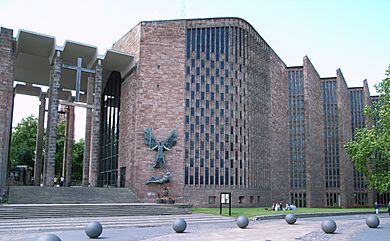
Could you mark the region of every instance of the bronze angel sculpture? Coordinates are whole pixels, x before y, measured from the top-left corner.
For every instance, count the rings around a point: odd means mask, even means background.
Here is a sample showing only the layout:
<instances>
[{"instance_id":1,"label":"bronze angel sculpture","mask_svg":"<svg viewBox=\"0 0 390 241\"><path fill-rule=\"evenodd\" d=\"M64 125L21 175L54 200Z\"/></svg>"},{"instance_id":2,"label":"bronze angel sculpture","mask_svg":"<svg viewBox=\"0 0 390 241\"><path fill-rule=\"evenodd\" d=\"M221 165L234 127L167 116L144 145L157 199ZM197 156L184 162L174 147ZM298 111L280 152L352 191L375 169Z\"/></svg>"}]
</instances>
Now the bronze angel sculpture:
<instances>
[{"instance_id":1,"label":"bronze angel sculpture","mask_svg":"<svg viewBox=\"0 0 390 241\"><path fill-rule=\"evenodd\" d=\"M149 146L150 151L151 150L155 150L157 151L155 163L154 168L158 168L163 167L167 168L165 161L164 151L169 151L176 144L177 138L177 134L175 129L173 130L172 131L168 137L168 138L163 141L159 142L156 141L156 139L153 134L151 128L146 128L144 132L144 143Z\"/></svg>"}]
</instances>

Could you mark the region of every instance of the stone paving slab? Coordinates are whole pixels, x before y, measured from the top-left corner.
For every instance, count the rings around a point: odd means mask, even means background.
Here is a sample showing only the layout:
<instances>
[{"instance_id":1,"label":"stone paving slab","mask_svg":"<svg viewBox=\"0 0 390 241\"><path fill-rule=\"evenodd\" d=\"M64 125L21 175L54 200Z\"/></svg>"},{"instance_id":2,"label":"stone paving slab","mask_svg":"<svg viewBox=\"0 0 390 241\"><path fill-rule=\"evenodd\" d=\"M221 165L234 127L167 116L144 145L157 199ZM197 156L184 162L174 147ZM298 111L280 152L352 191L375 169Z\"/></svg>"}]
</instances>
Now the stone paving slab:
<instances>
[{"instance_id":1,"label":"stone paving slab","mask_svg":"<svg viewBox=\"0 0 390 241\"><path fill-rule=\"evenodd\" d=\"M217 241L226 240L242 241L259 240L275 240L279 241L298 240L305 235L318 229L320 222L307 222L303 221L295 225L287 225L284 220L278 220L276 221L252 224L245 229L235 228L218 230L218 232L197 233L188 231L188 232L181 234L171 234L155 238L147 239L144 241L180 240L184 241L203 240Z\"/></svg>"},{"instance_id":2,"label":"stone paving slab","mask_svg":"<svg viewBox=\"0 0 390 241\"><path fill-rule=\"evenodd\" d=\"M387 240L390 235L390 216L381 214L380 219L381 224L378 229L371 229L366 226L365 221L366 215L343 216L337 217L330 217L336 221L337 225L337 229L335 234L326 234L321 231L321 222L329 217L323 217L306 218L298 219L297 223L293 225L289 225L283 220L273 220L251 221L247 229L242 229L238 228L233 220L229 222L192 223L188 219L188 227L184 233L175 233L172 229L171 223L166 224L160 226L152 227L104 228L101 240L120 241L179 241L210 240L221 241L225 240L240 241L249 241L253 240L262 241L340 241L344 240L351 241L377 241ZM36 241L39 236L46 232L30 232L26 231L12 232L12 230L8 232L0 232L0 241ZM63 241L79 241L90 240L85 234L84 230L66 230L54 231ZM208 221L206 216L204 221Z\"/></svg>"},{"instance_id":3,"label":"stone paving slab","mask_svg":"<svg viewBox=\"0 0 390 241\"><path fill-rule=\"evenodd\" d=\"M163 236L146 239L143 241L162 241L166 240L175 241L190 241L199 240L222 241L220 240L247 241L255 240L266 241L333 241L352 240L354 235L362 231L376 231L367 227L363 216L360 220L337 220L337 231L333 234L326 234L321 229L321 222L326 219L318 220L298 220L296 224L292 225L289 225L283 220L263 221L251 222L247 229L233 228L221 229L217 231L199 232L191 232L189 229L186 233L178 234L174 233ZM390 218L381 218L381 226L390 226ZM390 230L387 230L387 235L390 235ZM373 240L382 240L380 239L370 239Z\"/></svg>"}]
</instances>

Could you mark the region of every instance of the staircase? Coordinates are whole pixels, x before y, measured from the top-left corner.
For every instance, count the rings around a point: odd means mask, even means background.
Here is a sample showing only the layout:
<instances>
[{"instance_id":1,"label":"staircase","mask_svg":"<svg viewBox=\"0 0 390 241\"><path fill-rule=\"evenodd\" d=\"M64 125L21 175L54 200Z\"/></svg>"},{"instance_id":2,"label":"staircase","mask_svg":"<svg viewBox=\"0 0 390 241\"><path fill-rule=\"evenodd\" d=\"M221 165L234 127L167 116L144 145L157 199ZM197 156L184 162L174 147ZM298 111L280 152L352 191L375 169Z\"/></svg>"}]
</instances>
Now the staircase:
<instances>
[{"instance_id":1,"label":"staircase","mask_svg":"<svg viewBox=\"0 0 390 241\"><path fill-rule=\"evenodd\" d=\"M8 203L11 204L74 204L113 203L140 203L135 194L128 189L124 188L106 188L84 187L49 187L27 186L10 186L9 192Z\"/></svg>"},{"instance_id":2,"label":"staircase","mask_svg":"<svg viewBox=\"0 0 390 241\"><path fill-rule=\"evenodd\" d=\"M119 228L142 227L156 227L166 225L171 225L178 218L184 218L189 225L196 224L201 224L232 223L234 226L234 219L230 217L217 216L202 214L193 214L191 215L170 215L158 216L154 215L152 216L132 216L110 217L88 217L66 218L47 218L25 219L0 219L0 233L5 232L9 233L21 231L26 233L29 232L41 232L48 231L52 232L58 230L62 231L69 230L84 229L87 224L92 221L99 221L102 225L104 229L109 228Z\"/></svg>"},{"instance_id":3,"label":"staircase","mask_svg":"<svg viewBox=\"0 0 390 241\"><path fill-rule=\"evenodd\" d=\"M58 218L81 217L104 217L127 216L164 215L171 215L192 214L192 206L185 204L163 204L141 203L134 194L130 190L123 188L103 188L81 187L47 187L25 186L11 186L9 192L8 204L0 205L0 219L20 219L43 218Z\"/></svg>"},{"instance_id":4,"label":"staircase","mask_svg":"<svg viewBox=\"0 0 390 241\"><path fill-rule=\"evenodd\" d=\"M19 219L42 218L59 218L82 217L108 217L123 216L168 215L191 214L192 210L190 205L180 204L157 204L135 203L133 204L28 204L6 205L0 206L0 219Z\"/></svg>"}]
</instances>

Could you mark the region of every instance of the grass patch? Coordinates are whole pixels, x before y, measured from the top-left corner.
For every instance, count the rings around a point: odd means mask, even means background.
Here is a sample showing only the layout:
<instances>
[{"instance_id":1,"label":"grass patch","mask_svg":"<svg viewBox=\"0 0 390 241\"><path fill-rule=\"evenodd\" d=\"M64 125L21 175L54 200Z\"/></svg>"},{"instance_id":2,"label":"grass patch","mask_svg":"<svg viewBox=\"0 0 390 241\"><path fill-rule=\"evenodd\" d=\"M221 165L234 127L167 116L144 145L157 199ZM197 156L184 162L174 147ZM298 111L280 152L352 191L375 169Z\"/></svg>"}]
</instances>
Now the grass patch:
<instances>
[{"instance_id":1,"label":"grass patch","mask_svg":"<svg viewBox=\"0 0 390 241\"><path fill-rule=\"evenodd\" d=\"M273 215L293 213L297 214L316 213L324 213L335 212L333 213L342 212L375 212L373 208L299 208L294 211L290 210L286 211L277 211L265 210L265 208L232 208L231 213L232 211L232 217L237 217L241 215L247 216L249 218L260 216L269 216ZM220 208L192 208L192 214L203 214L220 215ZM229 216L229 212L228 208L223 208L222 213L223 216Z\"/></svg>"}]
</instances>

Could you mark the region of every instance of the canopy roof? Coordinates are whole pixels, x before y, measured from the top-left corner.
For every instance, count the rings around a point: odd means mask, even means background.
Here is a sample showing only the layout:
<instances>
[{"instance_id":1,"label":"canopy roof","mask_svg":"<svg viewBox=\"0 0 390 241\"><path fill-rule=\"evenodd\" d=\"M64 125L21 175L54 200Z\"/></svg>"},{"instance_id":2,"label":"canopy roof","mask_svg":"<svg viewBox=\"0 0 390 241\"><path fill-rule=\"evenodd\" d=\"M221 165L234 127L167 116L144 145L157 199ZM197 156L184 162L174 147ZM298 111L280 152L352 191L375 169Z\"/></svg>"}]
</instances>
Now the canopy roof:
<instances>
[{"instance_id":1,"label":"canopy roof","mask_svg":"<svg viewBox=\"0 0 390 241\"><path fill-rule=\"evenodd\" d=\"M50 67L54 54L57 50L61 52L61 56L64 64L73 66L77 66L77 58L82 58L82 67L93 69L99 59L101 60L103 68L103 89L112 71L116 71L120 72L123 78L135 65L133 56L123 53L111 50L107 50L103 56L97 54L97 47L90 45L68 40L61 46L57 46L55 37L25 30L19 30L16 40L15 81L26 83L24 84L17 84L16 89L16 93L39 96L41 88L35 85L49 86L50 72ZM62 68L61 86L62 92L62 98L69 97L70 90L75 90L76 76L76 71ZM89 74L83 72L81 76L80 90L85 93L87 88L87 78ZM80 101L84 101L83 95L81 92Z\"/></svg>"}]
</instances>

